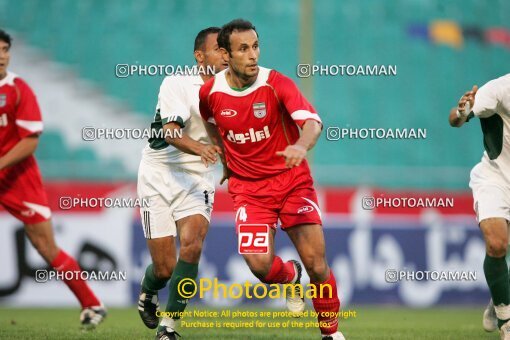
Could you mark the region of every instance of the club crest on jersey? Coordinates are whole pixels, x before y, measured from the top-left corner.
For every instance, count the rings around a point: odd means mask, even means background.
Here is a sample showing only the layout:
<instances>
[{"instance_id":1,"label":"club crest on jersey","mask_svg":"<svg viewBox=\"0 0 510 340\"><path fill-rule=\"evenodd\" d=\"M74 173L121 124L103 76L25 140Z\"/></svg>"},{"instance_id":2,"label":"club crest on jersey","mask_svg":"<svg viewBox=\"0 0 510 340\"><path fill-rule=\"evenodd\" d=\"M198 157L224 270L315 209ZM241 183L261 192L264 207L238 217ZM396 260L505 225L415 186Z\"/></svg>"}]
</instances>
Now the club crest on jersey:
<instances>
[{"instance_id":1,"label":"club crest on jersey","mask_svg":"<svg viewBox=\"0 0 510 340\"><path fill-rule=\"evenodd\" d=\"M264 102L259 102L261 103L254 103L253 106L254 116L257 118L264 118L266 115L266 107Z\"/></svg>"},{"instance_id":2,"label":"club crest on jersey","mask_svg":"<svg viewBox=\"0 0 510 340\"><path fill-rule=\"evenodd\" d=\"M5 106L7 101L6 94L2 94L1 96L0 94L0 107L4 107Z\"/></svg>"}]
</instances>

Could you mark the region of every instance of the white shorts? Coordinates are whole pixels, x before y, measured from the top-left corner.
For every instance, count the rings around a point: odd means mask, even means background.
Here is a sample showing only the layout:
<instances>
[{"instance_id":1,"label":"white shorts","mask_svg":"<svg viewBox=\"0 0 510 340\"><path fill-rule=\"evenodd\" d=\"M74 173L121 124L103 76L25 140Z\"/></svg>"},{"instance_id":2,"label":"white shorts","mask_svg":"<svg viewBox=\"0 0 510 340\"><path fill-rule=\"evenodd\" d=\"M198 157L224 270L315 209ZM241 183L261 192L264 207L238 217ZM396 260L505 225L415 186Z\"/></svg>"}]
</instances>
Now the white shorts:
<instances>
[{"instance_id":1,"label":"white shorts","mask_svg":"<svg viewBox=\"0 0 510 340\"><path fill-rule=\"evenodd\" d=\"M141 207L140 212L145 238L151 239L177 235L176 222L185 217L198 214L203 216L210 222L214 199L214 177L212 171L201 174L185 170L180 168L148 163L142 160L139 168L137 189L139 198L148 201L148 207Z\"/></svg>"},{"instance_id":2,"label":"white shorts","mask_svg":"<svg viewBox=\"0 0 510 340\"><path fill-rule=\"evenodd\" d=\"M485 165L480 163L472 169L470 176L470 181L469 185L472 189L474 201L474 209L476 213L478 223L489 218L503 218L510 222L510 188L502 183L503 180L494 176L491 172L486 169Z\"/></svg>"}]
</instances>

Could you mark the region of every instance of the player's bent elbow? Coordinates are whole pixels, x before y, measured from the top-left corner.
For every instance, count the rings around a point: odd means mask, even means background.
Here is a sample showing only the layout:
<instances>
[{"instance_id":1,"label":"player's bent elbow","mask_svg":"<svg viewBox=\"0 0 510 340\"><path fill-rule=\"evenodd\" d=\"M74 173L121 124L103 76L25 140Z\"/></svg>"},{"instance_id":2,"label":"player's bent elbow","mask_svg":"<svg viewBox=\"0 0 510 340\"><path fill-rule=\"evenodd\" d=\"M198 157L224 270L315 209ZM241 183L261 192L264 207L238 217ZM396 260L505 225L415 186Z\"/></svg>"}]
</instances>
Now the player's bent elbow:
<instances>
[{"instance_id":1,"label":"player's bent elbow","mask_svg":"<svg viewBox=\"0 0 510 340\"><path fill-rule=\"evenodd\" d=\"M449 123L451 127L460 127L463 125L463 121L457 117L456 110L457 109L452 109L449 116Z\"/></svg>"},{"instance_id":2,"label":"player's bent elbow","mask_svg":"<svg viewBox=\"0 0 510 340\"><path fill-rule=\"evenodd\" d=\"M168 137L169 136L165 137L165 142L170 145L175 146L176 146L176 142L177 140L176 138Z\"/></svg>"},{"instance_id":3,"label":"player's bent elbow","mask_svg":"<svg viewBox=\"0 0 510 340\"><path fill-rule=\"evenodd\" d=\"M322 123L314 119L308 119L304 122L303 127L304 130L306 127L310 127L318 136L322 131Z\"/></svg>"},{"instance_id":4,"label":"player's bent elbow","mask_svg":"<svg viewBox=\"0 0 510 340\"><path fill-rule=\"evenodd\" d=\"M163 131L165 138L166 143L172 145L172 146L176 146L177 141L182 138L182 128L177 124L172 122L164 126L163 127Z\"/></svg>"},{"instance_id":5,"label":"player's bent elbow","mask_svg":"<svg viewBox=\"0 0 510 340\"><path fill-rule=\"evenodd\" d=\"M31 154L35 153L39 143L39 135L37 134L35 135L29 136L23 139L27 146L27 153Z\"/></svg>"}]
</instances>

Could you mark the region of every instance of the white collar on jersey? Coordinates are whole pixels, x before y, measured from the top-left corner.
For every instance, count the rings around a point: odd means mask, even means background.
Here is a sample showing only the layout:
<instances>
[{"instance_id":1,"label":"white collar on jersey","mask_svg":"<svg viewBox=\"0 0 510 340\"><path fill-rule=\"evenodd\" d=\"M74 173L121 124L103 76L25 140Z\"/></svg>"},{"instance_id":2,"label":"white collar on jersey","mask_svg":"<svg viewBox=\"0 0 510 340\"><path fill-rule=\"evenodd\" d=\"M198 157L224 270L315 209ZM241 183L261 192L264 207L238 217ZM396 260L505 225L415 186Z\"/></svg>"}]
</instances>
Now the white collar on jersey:
<instances>
[{"instance_id":1,"label":"white collar on jersey","mask_svg":"<svg viewBox=\"0 0 510 340\"><path fill-rule=\"evenodd\" d=\"M236 97L240 97L245 96L253 92L259 88L266 85L271 69L265 68L259 66L259 72L257 78L253 84L245 90L241 91L237 91L232 89L228 84L226 77L226 71L229 69L226 69L216 74L214 83L210 93L211 94L215 92L222 92Z\"/></svg>"},{"instance_id":2,"label":"white collar on jersey","mask_svg":"<svg viewBox=\"0 0 510 340\"><path fill-rule=\"evenodd\" d=\"M189 76L190 80L193 85L203 85L204 83L204 82L201 76L198 71L198 65L193 65L192 70Z\"/></svg>"},{"instance_id":3,"label":"white collar on jersey","mask_svg":"<svg viewBox=\"0 0 510 340\"><path fill-rule=\"evenodd\" d=\"M0 81L0 86L9 85L14 85L14 79L18 77L18 75L14 73L8 71L7 74L7 76L1 80Z\"/></svg>"}]
</instances>

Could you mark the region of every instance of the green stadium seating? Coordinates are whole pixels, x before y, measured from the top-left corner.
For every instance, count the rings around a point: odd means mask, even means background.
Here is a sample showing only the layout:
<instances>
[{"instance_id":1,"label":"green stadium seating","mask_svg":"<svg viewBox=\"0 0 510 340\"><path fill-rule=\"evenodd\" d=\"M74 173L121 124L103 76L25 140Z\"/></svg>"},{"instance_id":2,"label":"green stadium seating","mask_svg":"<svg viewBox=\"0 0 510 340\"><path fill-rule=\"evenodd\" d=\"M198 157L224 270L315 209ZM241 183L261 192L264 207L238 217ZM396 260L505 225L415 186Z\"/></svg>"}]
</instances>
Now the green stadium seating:
<instances>
[{"instance_id":1,"label":"green stadium seating","mask_svg":"<svg viewBox=\"0 0 510 340\"><path fill-rule=\"evenodd\" d=\"M329 185L372 185L388 187L407 187L465 189L469 170L480 158L483 150L479 123L474 121L466 128L457 130L448 127L447 114L459 96L473 84L480 84L508 72L509 49L467 40L461 49L438 45L422 40L414 40L406 34L407 24L443 19L456 21L461 25L477 25L483 28L498 26L509 27L505 14L510 10L507 0L486 1L480 0L433 1L315 0L312 16L313 34L313 61L317 64L385 64L398 65L397 77L335 77L317 76L313 77L313 102L323 119L325 128L332 126L358 128L426 128L427 140L353 140L327 141L323 135L312 156L317 182ZM300 62L299 47L301 43L299 2L262 0L250 3L226 0L220 3L203 0L181 1L90 0L77 2L64 0L45 2L35 0L0 1L0 19L7 29L12 29L56 60L73 66L81 77L91 80L108 94L122 100L150 121L162 76L137 76L121 79L114 77L115 64L161 64L184 65L194 63L192 52L193 40L198 30L207 26L220 25L236 17L248 18L258 27L261 43L261 64L289 75L302 85L302 80L296 76L296 65ZM74 160L85 163L98 161L98 166L119 170L120 164L102 164L89 149L57 152L63 145L57 131L44 137L45 145L37 152L41 159ZM84 167L73 170L56 169L50 176L72 176L89 178L98 172L83 171Z\"/></svg>"}]
</instances>

